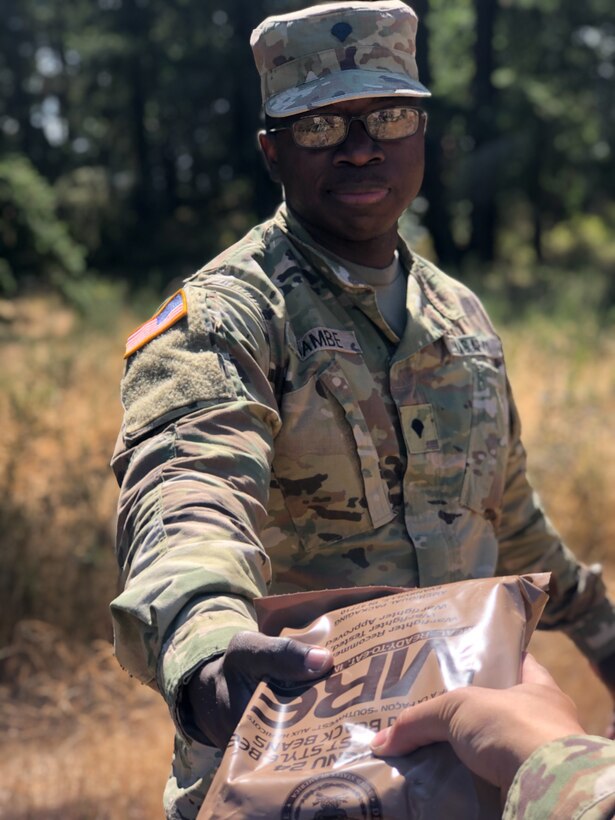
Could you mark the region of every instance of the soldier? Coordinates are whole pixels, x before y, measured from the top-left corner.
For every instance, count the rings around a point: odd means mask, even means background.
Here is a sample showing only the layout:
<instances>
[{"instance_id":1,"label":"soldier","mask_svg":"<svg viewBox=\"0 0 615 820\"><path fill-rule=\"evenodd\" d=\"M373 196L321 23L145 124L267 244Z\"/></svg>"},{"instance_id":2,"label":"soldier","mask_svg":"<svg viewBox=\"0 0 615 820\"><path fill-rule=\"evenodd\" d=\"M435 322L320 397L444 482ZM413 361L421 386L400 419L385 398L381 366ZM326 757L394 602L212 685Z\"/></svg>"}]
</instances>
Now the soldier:
<instances>
[{"instance_id":1,"label":"soldier","mask_svg":"<svg viewBox=\"0 0 615 820\"><path fill-rule=\"evenodd\" d=\"M476 687L463 688L405 710L390 729L383 730L372 740L372 750L379 756L407 754L423 746L440 741L450 742L459 758L474 772L501 790L504 805L503 820L542 820L546 818L583 818L587 820L606 820L615 817L615 743L604 738L586 735L580 725L574 704L558 687L547 671L529 655L524 659L522 683L508 690L493 690Z\"/></svg>"},{"instance_id":2,"label":"soldier","mask_svg":"<svg viewBox=\"0 0 615 820\"><path fill-rule=\"evenodd\" d=\"M125 415L113 462L120 487L117 551L124 589L112 604L117 658L133 675L161 690L177 727L173 772L164 796L168 817L195 817L218 753L227 741L259 678L267 673L288 680L310 679L325 672L333 662L328 650L257 635L252 600L267 593L371 584L422 586L496 574L549 570L553 573L552 596L542 626L564 630L598 667L605 680L615 681L615 617L597 566L585 567L566 549L547 521L527 481L518 418L507 381L501 343L476 296L411 250L397 234L397 220L419 191L423 174L426 88L419 82L415 60L416 15L403 1L332 3L265 20L253 33L252 46L261 79L266 126L259 141L273 178L283 185L285 201L275 216L204 267L128 340L122 393Z\"/></svg>"}]
</instances>

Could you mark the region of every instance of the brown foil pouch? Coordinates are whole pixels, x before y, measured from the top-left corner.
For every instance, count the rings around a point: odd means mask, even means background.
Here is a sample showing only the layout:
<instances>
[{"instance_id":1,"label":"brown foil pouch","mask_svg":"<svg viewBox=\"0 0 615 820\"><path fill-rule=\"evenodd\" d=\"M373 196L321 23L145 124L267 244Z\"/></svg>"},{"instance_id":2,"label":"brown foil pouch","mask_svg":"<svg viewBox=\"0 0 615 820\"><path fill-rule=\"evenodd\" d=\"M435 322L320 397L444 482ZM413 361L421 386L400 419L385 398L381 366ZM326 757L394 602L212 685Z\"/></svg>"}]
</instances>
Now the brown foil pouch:
<instances>
[{"instance_id":1,"label":"brown foil pouch","mask_svg":"<svg viewBox=\"0 0 615 820\"><path fill-rule=\"evenodd\" d=\"M376 732L392 723L403 708L466 685L506 688L519 682L522 655L547 601L548 574L473 580L422 589L402 590L378 586L268 597L256 601L260 631L330 647L335 659L334 669L320 680L299 686L270 681L261 681L231 739L198 818L202 820L274 818L278 820L403 820L487 820L502 817L499 792L464 768L447 743L434 744L403 757L380 759L373 756L368 745Z\"/></svg>"}]
</instances>

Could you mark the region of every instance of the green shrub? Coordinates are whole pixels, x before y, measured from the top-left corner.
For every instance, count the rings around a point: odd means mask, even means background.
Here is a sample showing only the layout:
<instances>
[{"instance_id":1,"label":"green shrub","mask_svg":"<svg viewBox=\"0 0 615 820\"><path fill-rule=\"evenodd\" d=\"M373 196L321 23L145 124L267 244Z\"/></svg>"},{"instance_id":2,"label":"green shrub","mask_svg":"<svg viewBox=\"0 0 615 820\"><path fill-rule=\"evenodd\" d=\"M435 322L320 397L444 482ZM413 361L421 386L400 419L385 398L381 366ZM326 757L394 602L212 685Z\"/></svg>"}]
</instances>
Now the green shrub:
<instances>
[{"instance_id":1,"label":"green shrub","mask_svg":"<svg viewBox=\"0 0 615 820\"><path fill-rule=\"evenodd\" d=\"M0 294L12 295L34 284L50 285L63 292L66 283L78 278L86 271L85 250L71 238L65 224L57 217L55 194L51 186L37 171L25 156L14 155L0 160Z\"/></svg>"}]
</instances>

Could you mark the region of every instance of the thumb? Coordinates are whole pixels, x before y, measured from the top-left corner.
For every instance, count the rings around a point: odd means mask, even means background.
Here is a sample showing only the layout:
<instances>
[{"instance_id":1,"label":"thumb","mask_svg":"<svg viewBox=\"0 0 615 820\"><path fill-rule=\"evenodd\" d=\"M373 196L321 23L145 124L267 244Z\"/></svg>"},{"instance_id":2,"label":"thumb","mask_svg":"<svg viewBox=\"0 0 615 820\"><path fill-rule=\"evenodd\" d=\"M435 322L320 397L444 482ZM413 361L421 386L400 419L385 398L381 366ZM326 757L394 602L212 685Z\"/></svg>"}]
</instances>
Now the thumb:
<instances>
[{"instance_id":1,"label":"thumb","mask_svg":"<svg viewBox=\"0 0 615 820\"><path fill-rule=\"evenodd\" d=\"M454 693L447 693L420 704L405 709L399 716L393 725L379 732L372 740L371 747L376 756L395 756L407 754L419 748L436 742L449 740L449 724L454 707L451 696Z\"/></svg>"},{"instance_id":2,"label":"thumb","mask_svg":"<svg viewBox=\"0 0 615 820\"><path fill-rule=\"evenodd\" d=\"M320 677L333 666L333 657L331 651L324 647L309 645L290 638L277 638L263 635L259 633L239 633L230 643L225 656L225 668L239 672L242 676L257 680L265 676L281 681L296 681L309 680Z\"/></svg>"},{"instance_id":3,"label":"thumb","mask_svg":"<svg viewBox=\"0 0 615 820\"><path fill-rule=\"evenodd\" d=\"M546 668L539 664L531 654L527 653L523 657L522 674L522 683L527 684L527 683L543 685L559 691L559 688L551 675Z\"/></svg>"}]
</instances>

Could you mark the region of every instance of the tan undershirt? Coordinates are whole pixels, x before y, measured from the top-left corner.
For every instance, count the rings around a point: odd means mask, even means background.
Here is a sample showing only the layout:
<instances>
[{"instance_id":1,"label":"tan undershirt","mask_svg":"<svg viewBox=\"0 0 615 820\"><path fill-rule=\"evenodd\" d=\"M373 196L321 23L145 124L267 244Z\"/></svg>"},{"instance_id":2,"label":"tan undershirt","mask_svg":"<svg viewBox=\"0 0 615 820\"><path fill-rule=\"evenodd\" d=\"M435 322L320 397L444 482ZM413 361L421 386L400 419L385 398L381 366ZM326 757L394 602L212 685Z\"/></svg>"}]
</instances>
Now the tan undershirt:
<instances>
[{"instance_id":1,"label":"tan undershirt","mask_svg":"<svg viewBox=\"0 0 615 820\"><path fill-rule=\"evenodd\" d=\"M407 280L396 249L393 260L388 266L381 268L369 267L352 262L336 255L312 240L312 244L317 244L320 251L331 258L344 267L355 281L368 285L374 289L378 307L383 317L392 330L401 338L405 328L407 315L406 308L406 300Z\"/></svg>"},{"instance_id":2,"label":"tan undershirt","mask_svg":"<svg viewBox=\"0 0 615 820\"><path fill-rule=\"evenodd\" d=\"M406 294L407 282L397 250L391 264L384 268L374 268L361 265L345 260L341 260L353 278L374 288L377 304L380 311L387 323L396 334L401 337L404 331L406 323Z\"/></svg>"}]
</instances>

